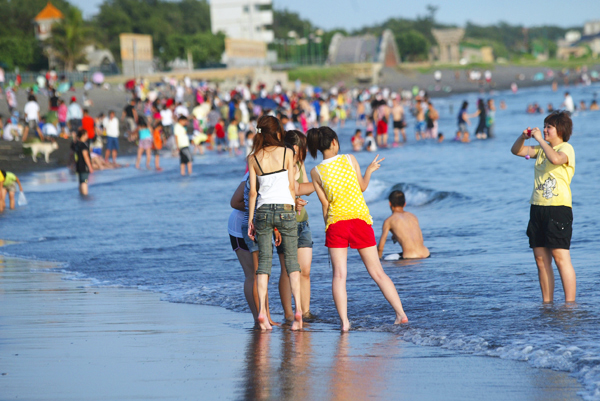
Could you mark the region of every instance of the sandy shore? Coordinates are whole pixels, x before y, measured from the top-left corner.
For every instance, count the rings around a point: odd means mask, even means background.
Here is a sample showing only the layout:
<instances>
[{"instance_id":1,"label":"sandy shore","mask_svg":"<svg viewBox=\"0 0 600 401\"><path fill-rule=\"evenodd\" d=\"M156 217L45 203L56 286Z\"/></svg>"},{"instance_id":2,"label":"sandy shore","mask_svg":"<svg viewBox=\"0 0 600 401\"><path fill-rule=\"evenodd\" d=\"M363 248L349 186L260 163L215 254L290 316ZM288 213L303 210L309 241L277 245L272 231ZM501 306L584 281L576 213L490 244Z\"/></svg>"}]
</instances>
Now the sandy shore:
<instances>
[{"instance_id":1,"label":"sandy shore","mask_svg":"<svg viewBox=\"0 0 600 401\"><path fill-rule=\"evenodd\" d=\"M402 341L394 333L354 332L342 336L335 327L315 323L299 334L286 328L277 328L270 334L253 330L250 315L230 312L221 308L163 302L157 294L118 288L93 288L87 281L64 280L64 275L46 271L56 266L51 263L18 259L0 256L0 399L54 400L273 399L310 400L314 399L499 400L578 400L579 384L565 373L530 368L526 363L459 354L438 348L419 347Z\"/></svg>"}]
</instances>

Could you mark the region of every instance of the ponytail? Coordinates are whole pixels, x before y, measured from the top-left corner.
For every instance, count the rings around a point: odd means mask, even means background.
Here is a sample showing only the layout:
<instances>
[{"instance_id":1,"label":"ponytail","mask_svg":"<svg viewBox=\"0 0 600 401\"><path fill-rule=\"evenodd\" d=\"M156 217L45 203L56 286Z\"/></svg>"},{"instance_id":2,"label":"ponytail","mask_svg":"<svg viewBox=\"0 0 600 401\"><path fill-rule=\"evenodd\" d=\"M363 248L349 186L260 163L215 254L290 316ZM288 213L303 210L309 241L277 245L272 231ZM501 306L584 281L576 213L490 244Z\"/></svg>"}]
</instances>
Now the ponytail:
<instances>
[{"instance_id":1,"label":"ponytail","mask_svg":"<svg viewBox=\"0 0 600 401\"><path fill-rule=\"evenodd\" d=\"M307 133L307 147L312 157L316 158L318 154L318 151L321 151L322 153L330 148L334 139L339 142L337 134L330 127L322 126L324 127L310 129Z\"/></svg>"}]
</instances>

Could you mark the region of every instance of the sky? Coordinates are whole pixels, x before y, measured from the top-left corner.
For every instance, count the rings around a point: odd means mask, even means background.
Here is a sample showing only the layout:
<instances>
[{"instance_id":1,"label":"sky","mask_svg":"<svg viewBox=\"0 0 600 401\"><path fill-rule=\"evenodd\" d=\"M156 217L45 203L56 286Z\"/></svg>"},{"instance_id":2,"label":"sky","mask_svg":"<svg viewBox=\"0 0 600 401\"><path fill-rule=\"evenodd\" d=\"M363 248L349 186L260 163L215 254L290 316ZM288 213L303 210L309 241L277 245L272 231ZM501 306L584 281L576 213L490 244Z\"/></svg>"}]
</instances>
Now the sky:
<instances>
[{"instance_id":1,"label":"sky","mask_svg":"<svg viewBox=\"0 0 600 401\"><path fill-rule=\"evenodd\" d=\"M286 9L299 13L303 18L308 19L314 24L324 29L343 28L350 30L381 22L392 17L414 18L419 15L425 15L427 3L439 6L436 18L438 22L464 26L467 21L482 25L494 24L500 21L527 26L554 25L565 27L582 27L584 22L591 19L600 19L600 0L577 0L570 2L563 0L428 0L422 1L386 0L273 0L274 9ZM103 0L68 0L83 10L85 16L89 17L96 13Z\"/></svg>"}]
</instances>

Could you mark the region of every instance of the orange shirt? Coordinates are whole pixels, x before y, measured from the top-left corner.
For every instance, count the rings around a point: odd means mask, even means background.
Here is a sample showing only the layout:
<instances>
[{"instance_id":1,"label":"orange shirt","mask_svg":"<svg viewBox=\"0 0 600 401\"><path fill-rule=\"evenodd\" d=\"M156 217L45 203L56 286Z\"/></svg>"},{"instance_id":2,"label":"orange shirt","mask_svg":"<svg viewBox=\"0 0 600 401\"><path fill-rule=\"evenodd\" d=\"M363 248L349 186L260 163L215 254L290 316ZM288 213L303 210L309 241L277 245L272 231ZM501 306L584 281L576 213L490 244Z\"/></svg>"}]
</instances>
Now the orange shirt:
<instances>
[{"instance_id":1,"label":"orange shirt","mask_svg":"<svg viewBox=\"0 0 600 401\"><path fill-rule=\"evenodd\" d=\"M95 122L93 118L89 116L84 116L82 120L82 128L86 130L88 134L88 139L93 140L95 137Z\"/></svg>"},{"instance_id":2,"label":"orange shirt","mask_svg":"<svg viewBox=\"0 0 600 401\"><path fill-rule=\"evenodd\" d=\"M160 128L156 128L153 132L153 148L157 150L158 150L162 149L162 145L161 130Z\"/></svg>"}]
</instances>

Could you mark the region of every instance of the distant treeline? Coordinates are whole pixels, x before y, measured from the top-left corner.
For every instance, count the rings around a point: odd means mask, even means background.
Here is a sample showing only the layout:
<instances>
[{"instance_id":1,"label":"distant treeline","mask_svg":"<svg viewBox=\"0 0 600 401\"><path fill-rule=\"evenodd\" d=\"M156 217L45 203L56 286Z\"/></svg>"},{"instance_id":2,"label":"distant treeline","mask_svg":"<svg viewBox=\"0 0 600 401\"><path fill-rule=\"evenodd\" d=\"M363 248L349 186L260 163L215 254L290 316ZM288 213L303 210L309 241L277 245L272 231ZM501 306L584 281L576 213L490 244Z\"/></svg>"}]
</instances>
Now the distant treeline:
<instances>
[{"instance_id":1,"label":"distant treeline","mask_svg":"<svg viewBox=\"0 0 600 401\"><path fill-rule=\"evenodd\" d=\"M224 35L212 35L210 27L210 7L207 0L106 0L99 6L99 12L88 20L83 21L85 28L79 30L81 38L64 38L64 47L79 48L85 44L94 44L99 47L110 49L117 60L120 59L119 33L152 34L155 56L163 66L177 58L186 59L189 51L197 67L218 63L224 50ZM25 70L37 70L47 68L47 59L42 45L35 40L33 19L45 6L48 0L0 0L0 15L4 18L0 28L0 65L9 70L18 67ZM567 29L553 26L526 28L501 22L495 25L481 26L471 23L466 24L465 41L477 45L492 45L496 57L515 58L536 51L548 51L551 57L556 50L555 40L564 36ZM322 31L320 49L326 54L331 39L337 31L349 35L370 33L379 36L384 29L390 29L394 33L402 59L406 61L427 60L431 46L436 45L430 29L452 27L435 21L437 6L427 6L427 14L413 19L391 18L382 23L347 32L342 29ZM291 48L289 32L294 31L300 38L314 35L318 28L309 21L288 10L274 10L274 21L273 25L276 41L271 47L278 50L282 59ZM66 15L82 14L66 0L52 0L53 4ZM65 24L71 23L77 18L68 18ZM69 33L68 28L60 31Z\"/></svg>"},{"instance_id":2,"label":"distant treeline","mask_svg":"<svg viewBox=\"0 0 600 401\"><path fill-rule=\"evenodd\" d=\"M187 55L190 51L197 67L218 63L224 50L224 35L212 35L210 28L210 9L207 0L182 0L177 2L164 0L106 0L99 6L99 12L90 19L85 21L87 28L82 38L72 38L86 44L93 44L100 48L107 48L111 50L116 59L120 60L119 34L124 33L148 34L153 36L154 54L163 65L177 58L187 59ZM12 70L16 67L26 70L36 70L48 68L48 62L42 45L35 40L33 19L46 6L47 0L0 0L0 14L3 18L3 22L0 26L0 64L6 69ZM66 15L70 15L70 10L77 9L66 0L51 0L52 4Z\"/></svg>"},{"instance_id":3,"label":"distant treeline","mask_svg":"<svg viewBox=\"0 0 600 401\"><path fill-rule=\"evenodd\" d=\"M468 22L465 27L465 42L480 46L492 46L495 56L511 59L526 57L533 52L542 52L547 51L551 57L557 52L556 40L563 38L566 32L572 29L581 31L581 27L565 28L554 26L543 26L526 28L520 25L511 25L504 22L500 22L494 25L483 26ZM350 32L343 29L336 29L324 32L323 39L323 47L327 49L332 37L337 31L347 35L360 35L369 33L378 36L386 29L390 29L394 33L402 60L407 61L416 61L427 60L431 48L436 42L431 32L432 29L452 28L457 26L437 22L435 17L438 7L428 5L426 14L415 19L397 18L390 18L382 23L364 27ZM308 20L300 18L297 13L286 10L275 10L274 27L275 37L280 40L286 39L289 31L296 31L302 38L319 29Z\"/></svg>"}]
</instances>

